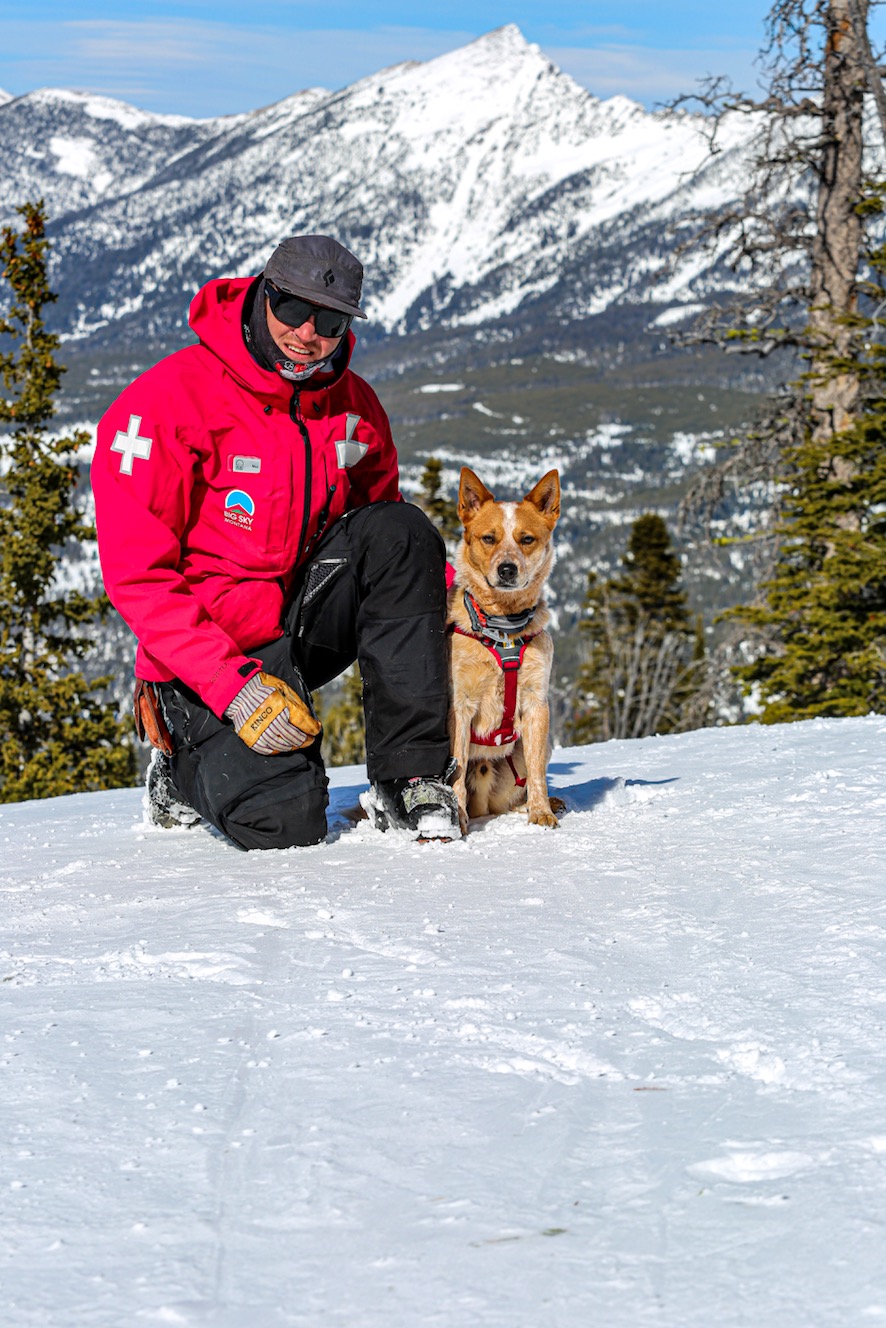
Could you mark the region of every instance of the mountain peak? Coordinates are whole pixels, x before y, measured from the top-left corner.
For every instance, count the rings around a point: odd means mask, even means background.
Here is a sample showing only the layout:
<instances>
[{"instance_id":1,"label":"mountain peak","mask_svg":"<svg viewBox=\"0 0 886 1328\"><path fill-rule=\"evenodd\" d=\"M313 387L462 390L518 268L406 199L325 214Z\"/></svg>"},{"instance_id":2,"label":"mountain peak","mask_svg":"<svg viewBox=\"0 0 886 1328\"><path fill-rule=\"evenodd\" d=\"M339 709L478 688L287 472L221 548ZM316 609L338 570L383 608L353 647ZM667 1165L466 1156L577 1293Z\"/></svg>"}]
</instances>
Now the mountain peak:
<instances>
[{"instance_id":1,"label":"mountain peak","mask_svg":"<svg viewBox=\"0 0 886 1328\"><path fill-rule=\"evenodd\" d=\"M485 44L492 46L526 51L539 49L527 41L518 25L514 23L507 23L479 37L470 45L475 46Z\"/></svg>"},{"instance_id":2,"label":"mountain peak","mask_svg":"<svg viewBox=\"0 0 886 1328\"><path fill-rule=\"evenodd\" d=\"M650 115L623 97L602 103L556 68L511 22L430 61L393 66L334 94L312 88L249 114L203 121L151 114L95 94L48 88L0 105L0 221L11 218L21 197L44 196L65 261L63 292L56 314L71 336L111 338L127 307L135 252L142 267L154 328L180 327L182 283L195 288L210 275L246 270L282 234L322 227L356 245L371 276L372 317L386 330L437 324L480 325L511 314L524 303L550 299L568 275L570 317L585 318L614 304L649 300L647 264L636 255L658 240L664 221L692 204L687 175L705 161L707 148L693 120ZM721 157L717 189L725 198L738 177ZM232 197L249 200L248 220L229 204ZM97 290L106 300L94 318Z\"/></svg>"},{"instance_id":3,"label":"mountain peak","mask_svg":"<svg viewBox=\"0 0 886 1328\"><path fill-rule=\"evenodd\" d=\"M550 61L542 54L538 45L529 42L515 23L508 23L481 36L450 54L463 59L480 57L498 62L505 61L511 64L515 62L523 63L529 58L534 58L546 66L550 66Z\"/></svg>"}]
</instances>

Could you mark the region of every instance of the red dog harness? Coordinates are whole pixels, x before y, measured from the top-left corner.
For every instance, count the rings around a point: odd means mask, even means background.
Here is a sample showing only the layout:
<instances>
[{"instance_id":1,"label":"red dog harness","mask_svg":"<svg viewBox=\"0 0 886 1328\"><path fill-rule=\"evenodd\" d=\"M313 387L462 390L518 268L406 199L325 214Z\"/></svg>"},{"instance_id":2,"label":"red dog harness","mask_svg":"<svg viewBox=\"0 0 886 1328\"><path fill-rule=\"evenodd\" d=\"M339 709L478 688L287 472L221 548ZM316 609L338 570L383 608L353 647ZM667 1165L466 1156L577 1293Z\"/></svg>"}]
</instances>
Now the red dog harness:
<instances>
[{"instance_id":1,"label":"red dog harness","mask_svg":"<svg viewBox=\"0 0 886 1328\"><path fill-rule=\"evenodd\" d=\"M525 614L505 618L485 615L465 589L464 602L474 630L469 631L453 624L452 631L478 641L491 653L504 674L504 705L501 725L489 734L480 737L472 727L470 738L472 744L498 748L518 741L520 734L515 725L518 674L527 645L539 633L526 633L522 635L510 635L507 630L508 625L518 628L528 625L535 613L535 606ZM510 753L506 758L518 787L525 787L526 779L519 776Z\"/></svg>"}]
</instances>

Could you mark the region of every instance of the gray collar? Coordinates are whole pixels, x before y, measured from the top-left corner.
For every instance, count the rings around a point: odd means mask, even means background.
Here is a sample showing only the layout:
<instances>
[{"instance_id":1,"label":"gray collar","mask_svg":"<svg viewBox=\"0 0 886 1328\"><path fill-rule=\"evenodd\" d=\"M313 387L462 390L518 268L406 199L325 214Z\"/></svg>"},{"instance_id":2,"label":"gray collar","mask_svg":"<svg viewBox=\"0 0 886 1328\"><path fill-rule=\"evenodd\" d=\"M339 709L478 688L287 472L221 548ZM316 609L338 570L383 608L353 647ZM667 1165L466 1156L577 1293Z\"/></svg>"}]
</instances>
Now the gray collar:
<instances>
[{"instance_id":1,"label":"gray collar","mask_svg":"<svg viewBox=\"0 0 886 1328\"><path fill-rule=\"evenodd\" d=\"M507 644L511 638L521 633L531 622L537 610L537 604L519 613L508 615L487 615L481 610L467 590L464 589L464 604L469 616L474 633L480 636L485 636L499 644Z\"/></svg>"}]
</instances>

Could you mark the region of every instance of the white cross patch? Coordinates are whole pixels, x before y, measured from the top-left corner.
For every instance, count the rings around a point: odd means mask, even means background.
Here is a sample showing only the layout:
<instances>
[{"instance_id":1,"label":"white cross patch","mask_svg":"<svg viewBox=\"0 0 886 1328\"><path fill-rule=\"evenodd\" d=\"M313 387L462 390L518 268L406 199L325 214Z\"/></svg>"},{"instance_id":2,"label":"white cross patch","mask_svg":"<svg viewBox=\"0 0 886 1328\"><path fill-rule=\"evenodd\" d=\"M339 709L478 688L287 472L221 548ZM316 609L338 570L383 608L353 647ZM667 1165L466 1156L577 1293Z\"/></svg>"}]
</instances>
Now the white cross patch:
<instances>
[{"instance_id":1,"label":"white cross patch","mask_svg":"<svg viewBox=\"0 0 886 1328\"><path fill-rule=\"evenodd\" d=\"M353 435L362 418L358 415L349 413L347 416L346 435L344 439L339 440L335 443L339 468L348 468L358 463L368 451L369 444L353 440Z\"/></svg>"},{"instance_id":2,"label":"white cross patch","mask_svg":"<svg viewBox=\"0 0 886 1328\"><path fill-rule=\"evenodd\" d=\"M128 426L126 432L118 430L110 449L121 454L120 474L132 475L134 458L148 460L151 453L153 439L148 437L140 437L139 432L142 416L130 415Z\"/></svg>"}]
</instances>

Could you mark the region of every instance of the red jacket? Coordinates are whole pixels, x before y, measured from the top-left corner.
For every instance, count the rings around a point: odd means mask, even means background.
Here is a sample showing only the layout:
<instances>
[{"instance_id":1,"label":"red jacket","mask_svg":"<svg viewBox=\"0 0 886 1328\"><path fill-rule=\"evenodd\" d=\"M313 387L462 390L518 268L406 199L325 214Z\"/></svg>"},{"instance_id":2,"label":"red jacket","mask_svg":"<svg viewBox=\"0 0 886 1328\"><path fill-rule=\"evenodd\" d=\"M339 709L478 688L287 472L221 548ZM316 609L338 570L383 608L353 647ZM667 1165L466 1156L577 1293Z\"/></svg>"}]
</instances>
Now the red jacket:
<instances>
[{"instance_id":1,"label":"red jacket","mask_svg":"<svg viewBox=\"0 0 886 1328\"><path fill-rule=\"evenodd\" d=\"M190 325L201 341L164 359L126 389L101 419L92 471L100 558L108 596L138 638L137 676L154 681L182 680L219 716L257 666L248 653L282 634L281 620L297 568L309 557L320 533L350 508L399 497L398 464L387 417L372 389L347 367L354 341L348 332L345 363L336 376L313 377L294 395L293 384L258 366L248 351L242 335L242 307L251 278L211 281L191 303Z\"/></svg>"}]
</instances>

